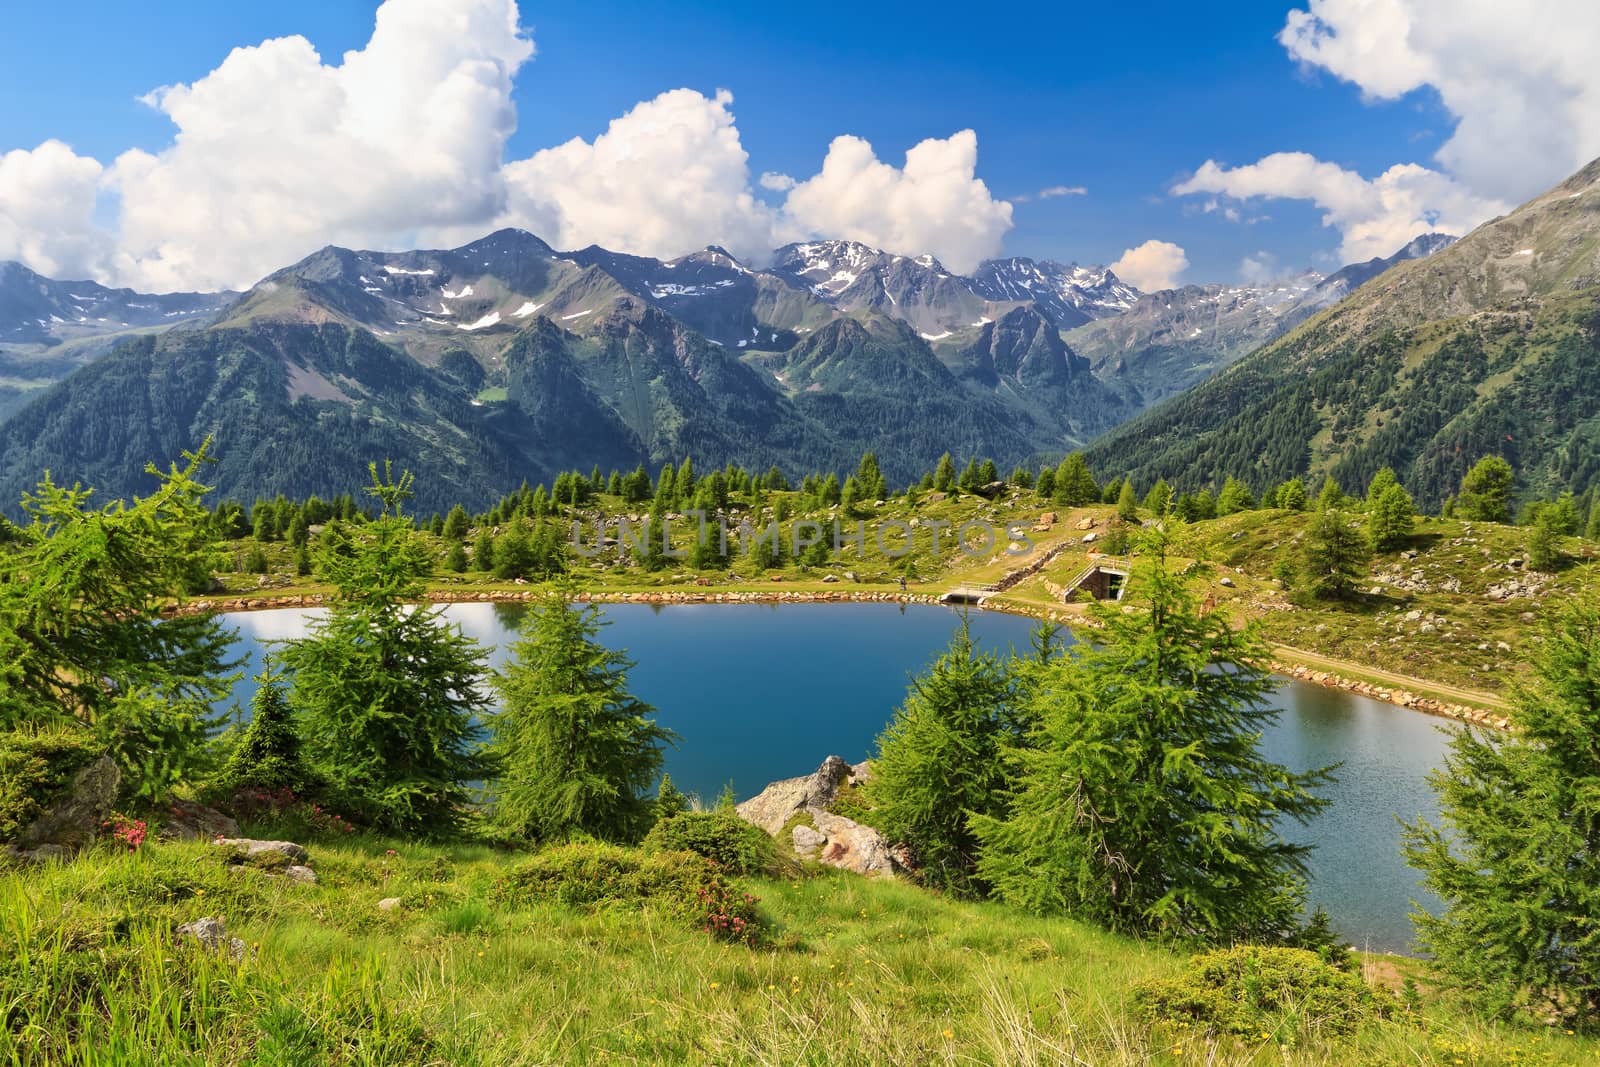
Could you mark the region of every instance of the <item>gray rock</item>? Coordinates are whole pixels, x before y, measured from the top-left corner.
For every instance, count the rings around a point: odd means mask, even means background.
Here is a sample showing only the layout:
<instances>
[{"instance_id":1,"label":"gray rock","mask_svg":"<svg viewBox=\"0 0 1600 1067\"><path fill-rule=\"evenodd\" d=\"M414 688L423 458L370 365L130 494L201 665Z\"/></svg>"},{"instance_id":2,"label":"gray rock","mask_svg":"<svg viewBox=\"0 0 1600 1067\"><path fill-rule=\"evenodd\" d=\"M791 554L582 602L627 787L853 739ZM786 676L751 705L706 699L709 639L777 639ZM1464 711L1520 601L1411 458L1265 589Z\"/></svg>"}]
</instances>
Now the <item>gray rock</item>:
<instances>
[{"instance_id":1,"label":"gray rock","mask_svg":"<svg viewBox=\"0 0 1600 1067\"><path fill-rule=\"evenodd\" d=\"M237 822L229 816L197 802L186 800L173 800L169 806L168 815L159 833L162 839L176 841L199 840L214 840L219 837L237 837L240 832Z\"/></svg>"},{"instance_id":2,"label":"gray rock","mask_svg":"<svg viewBox=\"0 0 1600 1067\"><path fill-rule=\"evenodd\" d=\"M736 809L741 817L774 835L778 834L796 813L825 809L834 799L840 789L852 779L855 769L841 757L830 754L815 773L772 783L756 796L738 805Z\"/></svg>"},{"instance_id":3,"label":"gray rock","mask_svg":"<svg viewBox=\"0 0 1600 1067\"><path fill-rule=\"evenodd\" d=\"M218 846L242 848L247 856L253 856L265 852L274 852L283 854L295 864L305 865L309 859L309 853L304 847L294 842L262 840L241 838L222 838L217 841Z\"/></svg>"},{"instance_id":4,"label":"gray rock","mask_svg":"<svg viewBox=\"0 0 1600 1067\"><path fill-rule=\"evenodd\" d=\"M397 897L382 898L377 902L377 906L380 911L388 912L398 910L401 905L401 898Z\"/></svg>"},{"instance_id":5,"label":"gray rock","mask_svg":"<svg viewBox=\"0 0 1600 1067\"><path fill-rule=\"evenodd\" d=\"M1225 588L1234 588L1236 583L1229 577L1225 576L1219 579L1219 585Z\"/></svg>"},{"instance_id":6,"label":"gray rock","mask_svg":"<svg viewBox=\"0 0 1600 1067\"><path fill-rule=\"evenodd\" d=\"M120 787L120 771L109 757L103 756L78 769L65 791L31 824L18 833L10 844L13 855L31 858L62 857L93 841L115 809Z\"/></svg>"},{"instance_id":7,"label":"gray rock","mask_svg":"<svg viewBox=\"0 0 1600 1067\"><path fill-rule=\"evenodd\" d=\"M207 917L192 922L179 925L176 929L176 934L181 938L189 938L197 942L208 951L226 954L231 961L238 962L244 959L248 948L240 938L228 936L224 923L220 918Z\"/></svg>"},{"instance_id":8,"label":"gray rock","mask_svg":"<svg viewBox=\"0 0 1600 1067\"><path fill-rule=\"evenodd\" d=\"M796 854L803 858L808 858L817 852L827 841L827 836L812 827L802 824L794 827L792 833L792 841Z\"/></svg>"},{"instance_id":9,"label":"gray rock","mask_svg":"<svg viewBox=\"0 0 1600 1067\"><path fill-rule=\"evenodd\" d=\"M864 875L895 875L901 868L882 835L875 829L861 825L847 818L823 811L812 813L818 831L826 837L817 859L822 863Z\"/></svg>"},{"instance_id":10,"label":"gray rock","mask_svg":"<svg viewBox=\"0 0 1600 1067\"><path fill-rule=\"evenodd\" d=\"M292 865L284 869L284 876L298 882L310 884L317 884L318 880L314 871L311 867L303 865Z\"/></svg>"}]
</instances>

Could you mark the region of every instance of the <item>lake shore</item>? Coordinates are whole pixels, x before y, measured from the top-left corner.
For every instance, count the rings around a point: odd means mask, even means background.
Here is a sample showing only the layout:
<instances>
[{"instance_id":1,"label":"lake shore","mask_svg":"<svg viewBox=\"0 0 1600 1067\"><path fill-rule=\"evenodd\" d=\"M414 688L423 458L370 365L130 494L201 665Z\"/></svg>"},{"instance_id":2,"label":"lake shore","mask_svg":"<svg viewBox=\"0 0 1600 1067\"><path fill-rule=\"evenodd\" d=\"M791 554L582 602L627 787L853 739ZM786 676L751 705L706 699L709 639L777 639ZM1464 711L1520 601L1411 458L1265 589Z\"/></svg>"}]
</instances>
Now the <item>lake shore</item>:
<instances>
[{"instance_id":1,"label":"lake shore","mask_svg":"<svg viewBox=\"0 0 1600 1067\"><path fill-rule=\"evenodd\" d=\"M1338 689L1405 709L1504 731L1511 725L1496 697L1490 694L1474 694L1482 703L1449 698L1458 691L1444 691L1426 680L1387 673L1373 678L1369 669L1279 646L1269 668L1280 675L1327 688ZM945 607L944 592L915 592L873 588L817 589L678 589L636 590L579 590L574 596L579 602L662 604L898 603ZM197 598L177 607L174 614L229 613L324 606L327 597L321 593L263 593L259 595ZM507 589L429 589L426 599L432 603L521 603L533 600L543 590L533 587ZM1087 625L1087 616L1062 604L1059 608L1008 598L989 598L978 609L1044 619L1075 627Z\"/></svg>"}]
</instances>

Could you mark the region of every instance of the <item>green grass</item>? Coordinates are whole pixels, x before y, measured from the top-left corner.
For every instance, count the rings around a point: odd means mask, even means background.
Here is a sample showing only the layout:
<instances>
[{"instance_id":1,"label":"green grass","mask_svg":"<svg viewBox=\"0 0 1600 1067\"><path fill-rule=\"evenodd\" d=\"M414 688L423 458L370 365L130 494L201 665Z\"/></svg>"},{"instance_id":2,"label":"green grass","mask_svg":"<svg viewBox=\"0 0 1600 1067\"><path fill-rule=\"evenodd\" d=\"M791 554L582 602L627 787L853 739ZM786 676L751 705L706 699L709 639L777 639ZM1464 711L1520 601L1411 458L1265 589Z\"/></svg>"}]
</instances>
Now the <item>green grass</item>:
<instances>
[{"instance_id":1,"label":"green grass","mask_svg":"<svg viewBox=\"0 0 1600 1067\"><path fill-rule=\"evenodd\" d=\"M1036 919L997 905L962 903L905 885L817 869L796 880L744 882L773 928L768 948L751 949L714 940L665 912L496 903L491 889L519 856L471 846L433 846L360 838L311 846L320 885L302 885L221 865L205 845L152 845L133 855L101 849L72 864L0 871L0 1062L16 1064L344 1063L349 1064L699 1063L1290 1064L1573 1064L1593 1062L1600 1046L1544 1030L1490 1026L1429 1002L1420 1019L1373 1023L1340 1041L1298 1032L1214 1037L1140 1019L1129 997L1134 982L1177 974L1183 961L1172 952L1061 920ZM239 965L173 941L175 924L219 915L250 950ZM377 909L384 897L400 897L400 909Z\"/></svg>"}]
</instances>

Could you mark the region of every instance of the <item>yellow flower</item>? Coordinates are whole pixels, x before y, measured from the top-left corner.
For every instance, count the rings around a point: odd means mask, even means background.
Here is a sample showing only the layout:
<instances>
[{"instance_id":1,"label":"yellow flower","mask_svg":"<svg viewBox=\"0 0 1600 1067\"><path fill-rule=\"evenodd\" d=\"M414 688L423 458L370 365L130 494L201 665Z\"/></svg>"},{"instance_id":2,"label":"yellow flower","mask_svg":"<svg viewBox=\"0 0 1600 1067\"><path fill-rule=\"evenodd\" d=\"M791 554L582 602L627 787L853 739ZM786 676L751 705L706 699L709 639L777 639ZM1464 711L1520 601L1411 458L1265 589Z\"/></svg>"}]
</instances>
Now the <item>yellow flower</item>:
<instances>
[{"instance_id":1,"label":"yellow flower","mask_svg":"<svg viewBox=\"0 0 1600 1067\"><path fill-rule=\"evenodd\" d=\"M714 990L719 988L720 983L716 982L711 982L709 988Z\"/></svg>"},{"instance_id":2,"label":"yellow flower","mask_svg":"<svg viewBox=\"0 0 1600 1067\"><path fill-rule=\"evenodd\" d=\"M204 889L195 889L194 894L196 897L200 897L204 895Z\"/></svg>"},{"instance_id":3,"label":"yellow flower","mask_svg":"<svg viewBox=\"0 0 1600 1067\"><path fill-rule=\"evenodd\" d=\"M943 1037L947 1040L953 1039L955 1035L952 1029L946 1028L942 1033Z\"/></svg>"}]
</instances>

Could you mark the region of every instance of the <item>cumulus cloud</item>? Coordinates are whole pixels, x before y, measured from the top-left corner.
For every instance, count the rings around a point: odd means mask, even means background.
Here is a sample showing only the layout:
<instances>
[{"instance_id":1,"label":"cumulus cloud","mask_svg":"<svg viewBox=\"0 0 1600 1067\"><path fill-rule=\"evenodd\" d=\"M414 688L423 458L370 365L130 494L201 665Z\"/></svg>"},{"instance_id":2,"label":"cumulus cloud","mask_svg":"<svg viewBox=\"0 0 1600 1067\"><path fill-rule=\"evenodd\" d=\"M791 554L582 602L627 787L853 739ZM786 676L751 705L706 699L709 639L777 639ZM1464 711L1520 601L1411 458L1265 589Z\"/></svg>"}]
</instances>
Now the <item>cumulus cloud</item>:
<instances>
[{"instance_id":1,"label":"cumulus cloud","mask_svg":"<svg viewBox=\"0 0 1600 1067\"><path fill-rule=\"evenodd\" d=\"M722 90L709 98L691 89L676 89L634 106L591 143L577 138L504 168L510 196L503 223L523 226L561 248L597 244L616 250L669 258L711 243L721 244L738 257L759 257L770 251L776 222L773 211L752 193L746 154L731 112L732 94Z\"/></svg>"},{"instance_id":2,"label":"cumulus cloud","mask_svg":"<svg viewBox=\"0 0 1600 1067\"><path fill-rule=\"evenodd\" d=\"M191 84L158 88L146 100L171 118L178 131L171 146L156 154L133 149L118 158L107 179L121 199L118 276L151 288L243 285L325 243L367 246L491 219L505 199L500 170L503 147L517 120L511 101L512 76L533 51L532 42L519 31L514 0L388 0L377 12L374 33L364 49L347 53L338 65L326 65L307 39L293 35L234 50L214 71Z\"/></svg>"},{"instance_id":3,"label":"cumulus cloud","mask_svg":"<svg viewBox=\"0 0 1600 1067\"><path fill-rule=\"evenodd\" d=\"M1003 236L1012 226L1012 204L994 198L984 182L976 177L977 137L972 130L962 130L945 139L927 139L907 151L902 169L880 161L870 143L856 136L835 137L817 175L792 187L783 206L786 223L812 234L851 239L902 254L932 253L951 269L965 273L1000 252Z\"/></svg>"},{"instance_id":4,"label":"cumulus cloud","mask_svg":"<svg viewBox=\"0 0 1600 1067\"><path fill-rule=\"evenodd\" d=\"M1342 236L1341 255L1347 263L1388 255L1422 233L1436 231L1463 234L1485 219L1508 210L1507 203L1476 196L1454 178L1415 164L1400 164L1369 180L1357 173L1300 152L1274 153L1253 164L1229 168L1210 160L1172 190L1179 195L1201 193L1216 194L1240 200L1275 197L1310 200L1323 210L1323 224L1337 229Z\"/></svg>"},{"instance_id":5,"label":"cumulus cloud","mask_svg":"<svg viewBox=\"0 0 1600 1067\"><path fill-rule=\"evenodd\" d=\"M1125 250L1121 257L1109 266L1112 272L1142 291L1151 292L1175 288L1181 284L1180 277L1189 265L1185 250L1172 242L1151 239L1136 247Z\"/></svg>"},{"instance_id":6,"label":"cumulus cloud","mask_svg":"<svg viewBox=\"0 0 1600 1067\"><path fill-rule=\"evenodd\" d=\"M1436 157L1445 170L1481 197L1515 203L1539 194L1600 154L1600 65L1594 57L1594 42L1600 38L1600 7L1591 0L1541 0L1537 12L1503 0L1309 0L1304 10L1292 10L1278 39L1293 58L1352 83L1373 99L1394 99L1429 85L1458 123Z\"/></svg>"},{"instance_id":7,"label":"cumulus cloud","mask_svg":"<svg viewBox=\"0 0 1600 1067\"><path fill-rule=\"evenodd\" d=\"M14 257L47 274L79 274L153 290L242 287L326 244L388 249L461 244L498 225L521 225L559 246L604 245L617 251L672 257L713 242L754 260L790 239L841 235L909 254L930 252L963 271L999 252L1013 210L976 177L977 138L970 130L915 145L900 168L880 161L869 143L853 136L836 138L816 174L806 180L769 172L753 180L728 93L675 89L639 103L589 140L580 137L507 163L504 148L517 123L511 87L535 49L520 27L516 0L385 0L366 45L329 62L301 35L234 49L213 71L190 83L160 87L142 99L171 119L175 135L160 150L129 149L107 166L56 141L0 155L0 257ZM762 199L757 187L782 195L781 204ZM1076 190L1063 185L1038 195L1066 195Z\"/></svg>"}]
</instances>

